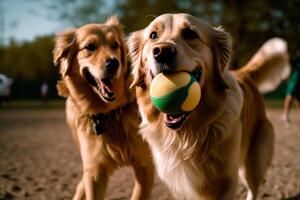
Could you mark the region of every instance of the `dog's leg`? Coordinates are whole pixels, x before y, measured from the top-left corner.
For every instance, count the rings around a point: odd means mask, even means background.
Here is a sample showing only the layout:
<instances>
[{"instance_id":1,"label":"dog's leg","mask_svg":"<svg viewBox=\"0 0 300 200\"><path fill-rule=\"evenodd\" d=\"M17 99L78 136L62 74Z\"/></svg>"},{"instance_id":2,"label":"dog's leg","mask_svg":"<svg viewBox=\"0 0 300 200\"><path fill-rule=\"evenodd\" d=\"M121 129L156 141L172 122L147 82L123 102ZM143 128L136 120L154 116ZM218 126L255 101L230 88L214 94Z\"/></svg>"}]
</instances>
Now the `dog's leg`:
<instances>
[{"instance_id":1,"label":"dog's leg","mask_svg":"<svg viewBox=\"0 0 300 200\"><path fill-rule=\"evenodd\" d=\"M154 180L154 167L153 165L149 165L147 166L133 166L133 167L135 174L135 182L133 192L131 198L131 200L144 200L148 198L149 198L153 184Z\"/></svg>"},{"instance_id":2,"label":"dog's leg","mask_svg":"<svg viewBox=\"0 0 300 200\"><path fill-rule=\"evenodd\" d=\"M73 198L73 200L84 200L85 194L83 179L77 184L77 185L75 194Z\"/></svg>"},{"instance_id":3,"label":"dog's leg","mask_svg":"<svg viewBox=\"0 0 300 200\"><path fill-rule=\"evenodd\" d=\"M257 198L257 194L259 186L263 180L265 173L267 169L271 163L273 155L274 141L274 135L273 128L271 124L268 120L264 120L259 123L256 130L251 144L249 150L248 156L244 164L244 168L245 170L244 174L248 189L247 200L254 200Z\"/></svg>"},{"instance_id":4,"label":"dog's leg","mask_svg":"<svg viewBox=\"0 0 300 200\"><path fill-rule=\"evenodd\" d=\"M95 167L84 168L84 184L85 190L86 200L103 200L107 188L109 175L108 174L107 170L104 167L100 166L93 166Z\"/></svg>"}]
</instances>

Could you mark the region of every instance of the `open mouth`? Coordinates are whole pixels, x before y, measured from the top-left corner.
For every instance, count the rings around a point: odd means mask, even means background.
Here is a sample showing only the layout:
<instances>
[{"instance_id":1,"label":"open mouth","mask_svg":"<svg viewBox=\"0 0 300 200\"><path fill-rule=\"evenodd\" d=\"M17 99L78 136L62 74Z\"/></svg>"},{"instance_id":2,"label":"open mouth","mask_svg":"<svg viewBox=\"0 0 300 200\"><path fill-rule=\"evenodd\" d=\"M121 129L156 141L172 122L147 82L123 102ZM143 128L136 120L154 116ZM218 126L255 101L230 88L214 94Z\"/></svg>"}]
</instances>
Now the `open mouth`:
<instances>
[{"instance_id":1,"label":"open mouth","mask_svg":"<svg viewBox=\"0 0 300 200\"><path fill-rule=\"evenodd\" d=\"M105 78L103 79L102 79L97 82L98 88L99 89L101 94L102 94L102 97L106 100L110 102L115 100L116 98L115 91L114 93L114 88L111 81L111 78Z\"/></svg>"},{"instance_id":2,"label":"open mouth","mask_svg":"<svg viewBox=\"0 0 300 200\"><path fill-rule=\"evenodd\" d=\"M87 68L84 68L83 71L84 76L88 83L99 91L100 96L103 100L107 102L111 102L115 100L116 99L116 95L114 91L114 88L112 82L112 77L106 77L101 79L97 79L91 74Z\"/></svg>"},{"instance_id":3,"label":"open mouth","mask_svg":"<svg viewBox=\"0 0 300 200\"><path fill-rule=\"evenodd\" d=\"M183 125L187 118L190 113L189 111L189 113L173 114L169 114L165 113L164 115L164 119L166 126L172 129L177 129L179 128Z\"/></svg>"},{"instance_id":4,"label":"open mouth","mask_svg":"<svg viewBox=\"0 0 300 200\"><path fill-rule=\"evenodd\" d=\"M165 125L169 128L173 129L177 129L181 128L186 121L188 117L191 112L184 112L186 113L173 114L165 113L163 114L164 116ZM192 72L188 72L199 82L200 82L202 74L202 70L200 67L196 67ZM152 80L153 80L155 76L150 69L150 73Z\"/></svg>"}]
</instances>

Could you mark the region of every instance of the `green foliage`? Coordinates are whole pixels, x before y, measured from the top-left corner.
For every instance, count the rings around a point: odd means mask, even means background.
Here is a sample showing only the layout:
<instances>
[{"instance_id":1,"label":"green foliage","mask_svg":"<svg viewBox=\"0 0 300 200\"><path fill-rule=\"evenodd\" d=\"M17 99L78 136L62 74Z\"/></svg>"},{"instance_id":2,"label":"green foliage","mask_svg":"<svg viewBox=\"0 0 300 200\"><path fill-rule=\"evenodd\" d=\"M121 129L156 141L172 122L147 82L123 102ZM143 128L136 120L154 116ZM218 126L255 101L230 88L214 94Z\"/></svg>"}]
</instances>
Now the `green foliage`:
<instances>
[{"instance_id":1,"label":"green foliage","mask_svg":"<svg viewBox=\"0 0 300 200\"><path fill-rule=\"evenodd\" d=\"M48 8L54 13L52 19L62 21L70 25L79 26L86 23L97 22L103 22L110 14L117 14L121 19L127 33L143 28L157 16L163 13L172 13L185 12L194 15L215 26L222 25L232 35L234 42L234 55L232 63L232 67L238 67L244 65L266 39L277 36L287 40L292 56L295 49L299 48L300 38L298 35L300 31L300 17L299 12L300 4L300 0L279 1L281 0L247 0L243 1L237 0L218 0L214 1L204 0L170 0L166 1L158 0L114 0L110 1L104 0L53 0L48 2ZM19 44L12 40L8 47L0 47L0 72L8 75L13 78L34 79L52 79L57 76L57 68L53 67L52 58L53 40L51 36L37 38L31 42Z\"/></svg>"},{"instance_id":2,"label":"green foliage","mask_svg":"<svg viewBox=\"0 0 300 200\"><path fill-rule=\"evenodd\" d=\"M247 0L243 1L237 0L219 0L215 1L203 0L173 0L169 1L149 0L142 2L138 0L127 0L116 3L115 10L121 17L127 32L130 32L145 27L154 17L164 13L172 13L185 12L196 16L210 24L216 26L222 25L232 36L234 41L234 51L232 67L236 68L245 64L260 46L268 39L272 37L281 37L287 41L289 45L290 51L293 55L294 50L299 48L300 40L297 35L300 31L300 14L299 16L300 0L294 0L285 1L275 0Z\"/></svg>"},{"instance_id":3,"label":"green foliage","mask_svg":"<svg viewBox=\"0 0 300 200\"><path fill-rule=\"evenodd\" d=\"M117 2L115 5L115 11L119 14L122 19L123 24L125 24L125 30L128 32L143 28L144 27L157 16L164 13L186 12L189 11L183 8L185 7L180 6L183 1L170 0L166 1L150 0L143 1L143 2L135 0L127 0L129 1Z\"/></svg>"},{"instance_id":4,"label":"green foliage","mask_svg":"<svg viewBox=\"0 0 300 200\"><path fill-rule=\"evenodd\" d=\"M66 23L70 25L73 25L77 27L87 23L98 23L104 20L109 13L110 10L109 7L112 2L113 1L99 0L51 0L53 1L49 1L47 7L52 11L58 15L50 16L55 20L62 20Z\"/></svg>"},{"instance_id":5,"label":"green foliage","mask_svg":"<svg viewBox=\"0 0 300 200\"><path fill-rule=\"evenodd\" d=\"M1 59L0 72L6 74L10 77L14 79L23 79L32 80L37 79L41 80L46 79L53 79L56 75L56 70L52 63L53 38L49 36L43 37L36 38L36 40L32 42L28 42L19 44L12 40L7 48L1 50Z\"/></svg>"}]
</instances>

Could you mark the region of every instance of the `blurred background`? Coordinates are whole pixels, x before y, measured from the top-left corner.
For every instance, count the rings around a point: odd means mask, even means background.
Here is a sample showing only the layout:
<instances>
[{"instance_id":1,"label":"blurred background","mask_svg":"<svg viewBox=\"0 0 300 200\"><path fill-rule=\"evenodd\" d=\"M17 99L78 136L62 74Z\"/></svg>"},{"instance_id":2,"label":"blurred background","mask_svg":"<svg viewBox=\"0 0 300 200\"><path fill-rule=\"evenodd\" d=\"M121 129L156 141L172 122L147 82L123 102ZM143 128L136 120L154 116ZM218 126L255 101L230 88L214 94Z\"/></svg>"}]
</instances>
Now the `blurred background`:
<instances>
[{"instance_id":1,"label":"blurred background","mask_svg":"<svg viewBox=\"0 0 300 200\"><path fill-rule=\"evenodd\" d=\"M55 83L58 78L58 69L53 66L52 60L53 38L56 33L69 28L81 26L86 23L97 22L103 22L110 14L117 14L121 19L127 33L144 27L158 15L168 12L185 12L198 17L215 26L221 25L234 37L234 53L231 67L236 68L243 65L268 38L275 37L280 37L288 42L290 56L293 57L295 49L299 48L300 16L300 0L251 0L246 1L234 0L219 0L215 1L205 0L170 0L166 1L156 0L148 0L142 1L134 0L27 0L0 0L0 74L6 75L10 80L11 87L9 92L11 100L30 99L41 99L43 83L47 90L47 98L57 98ZM273 98L284 98L284 83L278 90L266 96Z\"/></svg>"},{"instance_id":2,"label":"blurred background","mask_svg":"<svg viewBox=\"0 0 300 200\"><path fill-rule=\"evenodd\" d=\"M65 120L64 100L57 95L56 82L59 78L58 67L53 66L52 57L52 52L54 45L54 37L56 33L91 22L104 22L109 15L115 14L119 16L127 34L133 31L143 28L157 16L163 13L185 12L198 17L215 26L222 25L232 36L234 40L234 49L231 68L237 68L245 64L265 41L273 37L280 37L287 41L290 59L294 59L296 50L300 45L300 0L219 0L215 1L207 0L118 0L0 0L0 105L0 157L0 200L23 199L35 200L40 199L72 199L76 185L81 178L82 174L80 155L72 141L70 131ZM271 167L266 176L266 180L260 189L259 200L300 200L300 146L299 142L300 114L296 109L291 109L290 117L291 125L287 126L283 119L283 101L286 91L286 82L283 82L277 90L265 96L267 107L267 114L273 125L276 133L275 154ZM129 199L134 181L132 170L127 167L117 171L111 179L107 192L107 200L122 200ZM175 200L167 189L156 177L154 186L150 200ZM240 184L235 199L245 199L246 191Z\"/></svg>"}]
</instances>

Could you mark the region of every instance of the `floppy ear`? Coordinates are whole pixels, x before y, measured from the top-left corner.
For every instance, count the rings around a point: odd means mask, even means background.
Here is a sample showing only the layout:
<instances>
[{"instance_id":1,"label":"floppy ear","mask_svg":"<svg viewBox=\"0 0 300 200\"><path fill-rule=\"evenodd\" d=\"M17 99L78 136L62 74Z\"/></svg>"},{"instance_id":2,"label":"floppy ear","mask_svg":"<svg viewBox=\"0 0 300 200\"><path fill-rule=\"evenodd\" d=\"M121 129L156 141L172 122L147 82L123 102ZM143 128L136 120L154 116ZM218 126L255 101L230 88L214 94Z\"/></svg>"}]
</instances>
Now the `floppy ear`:
<instances>
[{"instance_id":1,"label":"floppy ear","mask_svg":"<svg viewBox=\"0 0 300 200\"><path fill-rule=\"evenodd\" d=\"M139 30L141 31L132 32L127 41L127 45L129 50L129 55L131 59L133 68L132 71L134 78L133 82L131 83L130 88L143 84L145 76L145 73L142 65L141 58L142 60L141 56L142 52L141 53L142 46L141 41L142 43L142 36L143 30Z\"/></svg>"},{"instance_id":2,"label":"floppy ear","mask_svg":"<svg viewBox=\"0 0 300 200\"><path fill-rule=\"evenodd\" d=\"M221 28L223 27L216 27L218 28L213 28L212 35L214 59L215 63L217 81L219 81L220 86L223 90L229 88L223 76L224 71L227 70L229 65L232 51L232 40L230 35Z\"/></svg>"},{"instance_id":3,"label":"floppy ear","mask_svg":"<svg viewBox=\"0 0 300 200\"><path fill-rule=\"evenodd\" d=\"M117 16L116 15L112 15L106 20L105 24L113 27L117 32L119 37L119 41L121 42L120 46L121 52L121 62L123 66L126 66L127 64L127 49L124 41L125 39L125 33L124 35L123 27L120 22Z\"/></svg>"},{"instance_id":4,"label":"floppy ear","mask_svg":"<svg viewBox=\"0 0 300 200\"><path fill-rule=\"evenodd\" d=\"M61 33L56 36L55 41L55 46L53 52L53 61L55 65L60 65L61 74L64 76L70 71L71 66L71 62L75 53L75 29L72 29Z\"/></svg>"}]
</instances>

